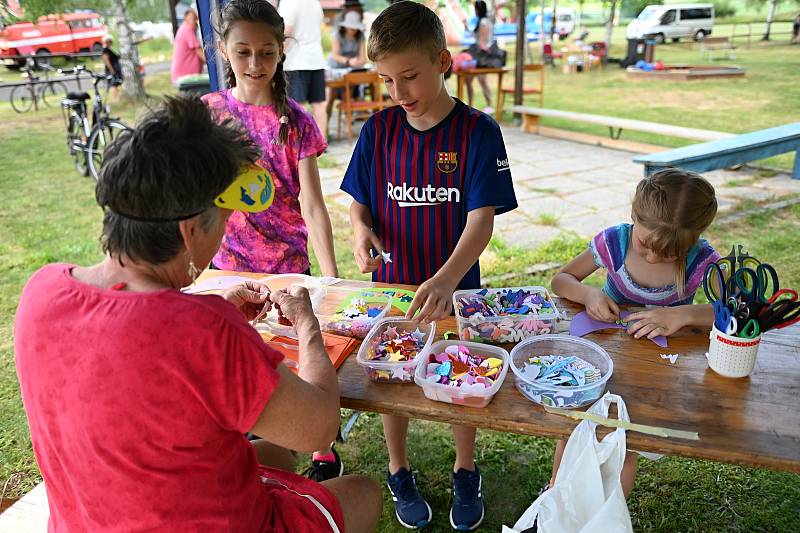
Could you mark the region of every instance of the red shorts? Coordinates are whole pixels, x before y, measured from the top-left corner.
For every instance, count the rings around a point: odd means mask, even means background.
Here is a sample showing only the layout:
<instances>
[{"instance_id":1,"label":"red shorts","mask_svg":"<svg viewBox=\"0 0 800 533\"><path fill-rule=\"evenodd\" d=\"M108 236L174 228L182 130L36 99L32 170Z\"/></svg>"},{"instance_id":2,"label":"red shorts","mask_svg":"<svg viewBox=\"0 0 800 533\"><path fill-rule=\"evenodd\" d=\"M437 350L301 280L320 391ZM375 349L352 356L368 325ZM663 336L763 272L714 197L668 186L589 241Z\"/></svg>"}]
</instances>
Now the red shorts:
<instances>
[{"instance_id":1,"label":"red shorts","mask_svg":"<svg viewBox=\"0 0 800 533\"><path fill-rule=\"evenodd\" d=\"M344 521L342 511L337 498L321 484L287 471L261 466L259 470L259 475L272 503L270 516L267 517L267 530L277 532L306 533L315 533L332 531L336 533L344 532Z\"/></svg>"}]
</instances>

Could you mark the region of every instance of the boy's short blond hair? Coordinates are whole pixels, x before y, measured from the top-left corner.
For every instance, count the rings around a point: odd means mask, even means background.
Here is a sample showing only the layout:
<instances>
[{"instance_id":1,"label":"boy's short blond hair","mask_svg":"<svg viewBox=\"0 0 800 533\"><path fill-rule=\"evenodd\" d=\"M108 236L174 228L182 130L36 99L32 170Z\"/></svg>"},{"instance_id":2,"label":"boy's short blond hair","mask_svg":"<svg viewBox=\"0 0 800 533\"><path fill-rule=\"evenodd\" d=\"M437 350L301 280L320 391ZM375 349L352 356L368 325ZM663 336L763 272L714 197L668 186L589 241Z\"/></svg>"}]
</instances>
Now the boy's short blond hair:
<instances>
[{"instance_id":1,"label":"boy's short blond hair","mask_svg":"<svg viewBox=\"0 0 800 533\"><path fill-rule=\"evenodd\" d=\"M367 49L367 54L370 61L377 61L389 54L402 52L411 48L428 53L433 61L441 51L447 47L443 26L437 14L422 4L408 0L404 0L393 4L380 13L371 26Z\"/></svg>"}]
</instances>

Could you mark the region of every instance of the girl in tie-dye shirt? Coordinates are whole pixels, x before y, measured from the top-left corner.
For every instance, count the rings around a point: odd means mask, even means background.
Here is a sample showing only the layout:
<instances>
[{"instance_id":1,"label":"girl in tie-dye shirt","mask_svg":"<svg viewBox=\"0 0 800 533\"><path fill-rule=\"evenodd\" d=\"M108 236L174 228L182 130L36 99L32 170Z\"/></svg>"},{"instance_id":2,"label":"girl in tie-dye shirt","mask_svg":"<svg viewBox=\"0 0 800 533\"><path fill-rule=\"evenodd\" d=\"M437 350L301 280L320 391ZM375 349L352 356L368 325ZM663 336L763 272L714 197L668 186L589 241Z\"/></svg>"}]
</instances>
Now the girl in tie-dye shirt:
<instances>
[{"instance_id":1,"label":"girl in tie-dye shirt","mask_svg":"<svg viewBox=\"0 0 800 533\"><path fill-rule=\"evenodd\" d=\"M265 9L249 12L233 9L224 10L218 21L219 48L226 63L227 82L231 88L207 95L203 99L218 121L233 119L241 123L264 152L258 163L272 174L275 187L275 197L269 209L259 213L234 212L229 218L224 238L218 252L212 261L214 267L226 270L272 273L303 273L309 270L308 242L309 237L324 276L337 276L331 224L322 194L316 158L328 147L313 119L302 107L288 97L283 69L284 55L284 26L281 17Z\"/></svg>"},{"instance_id":2,"label":"girl in tie-dye shirt","mask_svg":"<svg viewBox=\"0 0 800 533\"><path fill-rule=\"evenodd\" d=\"M560 270L552 280L552 288L558 295L585 305L587 313L594 319L611 322L619 319L619 305L638 305L657 306L628 316L628 332L636 337L668 336L685 326L693 325L711 328L714 318L712 305L693 305L694 294L700 285L707 265L718 260L720 256L700 235L712 222L718 209L713 187L700 175L676 169L666 169L638 183L632 206L633 224L622 224L603 230L590 241L589 248ZM637 460L637 452L628 452L621 476L624 493L628 495L634 484ZM606 268L606 284L602 290L582 283L584 279L599 268ZM558 441L550 486L554 483L566 441Z\"/></svg>"}]
</instances>

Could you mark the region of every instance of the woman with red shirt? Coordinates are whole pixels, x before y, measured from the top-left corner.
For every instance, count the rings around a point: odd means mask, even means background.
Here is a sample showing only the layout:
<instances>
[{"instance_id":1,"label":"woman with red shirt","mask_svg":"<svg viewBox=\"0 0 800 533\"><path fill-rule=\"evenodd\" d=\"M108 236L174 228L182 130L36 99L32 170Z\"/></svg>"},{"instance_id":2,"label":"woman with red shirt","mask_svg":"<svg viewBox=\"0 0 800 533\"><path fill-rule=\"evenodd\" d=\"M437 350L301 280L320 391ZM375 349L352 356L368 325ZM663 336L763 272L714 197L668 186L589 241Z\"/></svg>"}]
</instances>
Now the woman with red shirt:
<instances>
[{"instance_id":1,"label":"woman with red shirt","mask_svg":"<svg viewBox=\"0 0 800 533\"><path fill-rule=\"evenodd\" d=\"M383 505L378 484L361 476L344 476L320 484L293 474L291 450L311 452L333 441L339 426L339 392L336 374L326 353L306 289L298 287L272 294L256 282L239 285L221 296L183 294L179 289L190 284L218 250L230 211L217 206L239 196L241 169L259 157L249 140L230 122L215 124L205 106L197 97L169 98L161 107L148 113L133 130L124 132L106 151L95 194L104 212L101 243L107 256L97 265L86 267L58 263L41 268L29 281L21 297L14 328L16 364L35 454L45 481L50 509L49 531L368 531L374 529ZM300 341L299 373L295 376L246 320L273 302L295 324ZM249 431L263 438L252 445L243 435Z\"/></svg>"}]
</instances>

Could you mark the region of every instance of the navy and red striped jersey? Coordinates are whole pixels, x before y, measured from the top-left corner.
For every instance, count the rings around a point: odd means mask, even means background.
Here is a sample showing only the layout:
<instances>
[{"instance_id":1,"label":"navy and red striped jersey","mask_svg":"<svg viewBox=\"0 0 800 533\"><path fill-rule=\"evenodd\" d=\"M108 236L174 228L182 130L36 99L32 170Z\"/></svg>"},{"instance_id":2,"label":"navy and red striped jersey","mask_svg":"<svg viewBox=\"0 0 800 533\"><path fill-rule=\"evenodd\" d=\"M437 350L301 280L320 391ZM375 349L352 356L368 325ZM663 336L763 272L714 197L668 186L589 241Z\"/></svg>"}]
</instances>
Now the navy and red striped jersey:
<instances>
[{"instance_id":1,"label":"navy and red striped jersey","mask_svg":"<svg viewBox=\"0 0 800 533\"><path fill-rule=\"evenodd\" d=\"M401 107L388 108L372 116L363 127L341 187L358 202L370 207L374 230L393 261L383 264L373 275L373 281L391 283L420 284L433 276L449 258L465 228L468 211L494 205L496 215L517 208L508 159L500 128L492 118L456 100L455 107L445 119L429 130L419 132L409 124ZM478 288L480 284L480 269L477 261L459 283L458 288Z\"/></svg>"}]
</instances>

